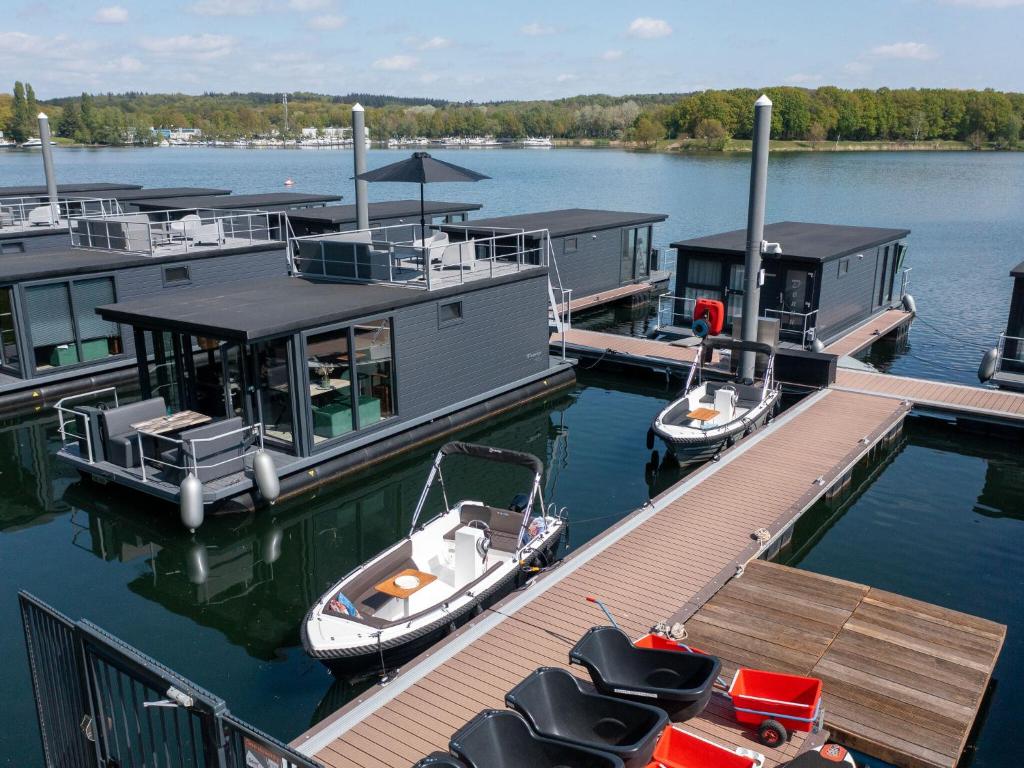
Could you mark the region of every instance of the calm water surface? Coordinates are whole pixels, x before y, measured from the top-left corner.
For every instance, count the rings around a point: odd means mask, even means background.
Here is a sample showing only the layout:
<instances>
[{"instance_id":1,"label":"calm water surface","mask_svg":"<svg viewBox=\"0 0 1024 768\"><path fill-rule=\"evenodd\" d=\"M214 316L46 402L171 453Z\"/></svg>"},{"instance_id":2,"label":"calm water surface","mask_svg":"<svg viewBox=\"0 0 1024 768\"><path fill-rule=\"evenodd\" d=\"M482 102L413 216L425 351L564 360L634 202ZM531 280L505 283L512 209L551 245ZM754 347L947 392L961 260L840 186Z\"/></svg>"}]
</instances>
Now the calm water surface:
<instances>
[{"instance_id":1,"label":"calm water surface","mask_svg":"<svg viewBox=\"0 0 1024 768\"><path fill-rule=\"evenodd\" d=\"M790 220L911 228L907 264L913 268L910 285L920 312L905 353L882 363L891 372L972 383L982 353L1005 327L1010 291L1009 269L1024 259L1024 153L776 153L770 161L767 221ZM745 226L750 156L679 156L582 149L496 150L432 150L433 155L476 169L494 178L480 183L432 185L428 195L440 199L483 202L483 216L568 207L598 207L667 213L669 220L655 228L656 245ZM351 201L352 152L341 150L256 150L186 147L155 149L59 149L54 153L60 181L122 181L154 186L223 186L239 193L283 190L283 180L293 178L296 190L340 193ZM39 152L30 151L0 152L0 185L43 183ZM415 197L415 187L399 184L371 184L372 200ZM371 150L369 167L386 164L408 154L404 151Z\"/></svg>"},{"instance_id":2,"label":"calm water surface","mask_svg":"<svg viewBox=\"0 0 1024 768\"><path fill-rule=\"evenodd\" d=\"M0 682L4 727L0 729L0 764L24 766L39 764L38 738L15 593L21 587L74 618L87 618L227 700L234 713L281 738L291 739L351 697L355 689L334 683L324 667L303 654L298 627L308 608L332 582L406 533L412 511L437 446L423 449L332 485L326 492L299 498L253 516L230 516L208 520L194 537L184 533L174 515L146 513L144 499L87 484L51 457L59 442L53 419L39 418L0 425L0 468L4 491L0 503L0 657L7 660ZM532 406L483 426L463 431L458 438L532 452L546 463L546 498L570 509L569 547L575 548L681 477L678 470L665 469L652 480L644 438L651 418L669 399L663 388L583 374L575 387L544 404ZM479 465L456 456L447 466L446 479L452 498L475 498L503 505L530 483L526 472L481 474Z\"/></svg>"},{"instance_id":3,"label":"calm water surface","mask_svg":"<svg viewBox=\"0 0 1024 768\"><path fill-rule=\"evenodd\" d=\"M1011 765L1006 756L1019 735L1024 699L1020 684L1024 677L1024 548L1020 546L1024 530L1024 466L1019 443L973 436L943 425L910 418L906 439L899 449L876 470L878 477L865 483L838 513L822 505L799 524L794 537L794 549L783 562L805 569L869 585L1006 624L1009 632L994 674L995 683L976 740L970 744L960 768L1000 768Z\"/></svg>"}]
</instances>

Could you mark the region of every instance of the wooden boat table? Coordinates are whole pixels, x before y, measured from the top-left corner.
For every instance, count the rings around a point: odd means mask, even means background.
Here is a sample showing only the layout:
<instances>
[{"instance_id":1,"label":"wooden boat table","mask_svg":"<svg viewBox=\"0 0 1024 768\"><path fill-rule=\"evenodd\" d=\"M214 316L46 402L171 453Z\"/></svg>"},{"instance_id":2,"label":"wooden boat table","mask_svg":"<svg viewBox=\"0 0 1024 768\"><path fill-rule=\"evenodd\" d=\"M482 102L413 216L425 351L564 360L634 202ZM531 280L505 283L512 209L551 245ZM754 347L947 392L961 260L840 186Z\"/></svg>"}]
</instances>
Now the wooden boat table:
<instances>
[{"instance_id":1,"label":"wooden boat table","mask_svg":"<svg viewBox=\"0 0 1024 768\"><path fill-rule=\"evenodd\" d=\"M720 412L711 408L702 407L694 410L687 414L687 418L703 422L706 422L711 420L718 416Z\"/></svg>"},{"instance_id":2,"label":"wooden boat table","mask_svg":"<svg viewBox=\"0 0 1024 768\"><path fill-rule=\"evenodd\" d=\"M151 435L161 435L181 430L211 422L213 417L201 413L189 410L184 410L168 416L162 416L144 421L131 424L131 428L139 432Z\"/></svg>"},{"instance_id":3,"label":"wooden boat table","mask_svg":"<svg viewBox=\"0 0 1024 768\"><path fill-rule=\"evenodd\" d=\"M435 575L412 568L408 568L401 571L375 585L374 589L379 592L403 600L403 614L408 617L409 611L409 598L418 591L424 588L437 579ZM400 587L397 583L398 579L408 576L418 579L418 585L406 588Z\"/></svg>"}]
</instances>

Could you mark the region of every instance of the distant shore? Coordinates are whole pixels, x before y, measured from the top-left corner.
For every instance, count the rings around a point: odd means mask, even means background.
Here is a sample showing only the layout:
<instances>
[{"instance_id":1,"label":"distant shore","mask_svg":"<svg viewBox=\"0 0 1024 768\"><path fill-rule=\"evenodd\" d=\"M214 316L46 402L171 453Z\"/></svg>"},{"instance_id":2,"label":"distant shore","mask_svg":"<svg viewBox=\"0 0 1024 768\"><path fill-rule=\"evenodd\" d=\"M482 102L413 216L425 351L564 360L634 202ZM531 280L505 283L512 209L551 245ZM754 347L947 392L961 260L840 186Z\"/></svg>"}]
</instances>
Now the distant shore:
<instances>
[{"instance_id":1,"label":"distant shore","mask_svg":"<svg viewBox=\"0 0 1024 768\"><path fill-rule=\"evenodd\" d=\"M1023 148L1013 149L998 148L990 145L975 148L966 142L952 140L941 141L847 141L771 140L771 152L856 152L917 151L1019 151ZM620 140L584 139L552 139L556 147L575 148L607 148L660 153L716 153L735 153L750 152L752 143L748 140L730 139L724 141L710 142L698 139L663 139L652 145L643 145L637 142Z\"/></svg>"}]
</instances>

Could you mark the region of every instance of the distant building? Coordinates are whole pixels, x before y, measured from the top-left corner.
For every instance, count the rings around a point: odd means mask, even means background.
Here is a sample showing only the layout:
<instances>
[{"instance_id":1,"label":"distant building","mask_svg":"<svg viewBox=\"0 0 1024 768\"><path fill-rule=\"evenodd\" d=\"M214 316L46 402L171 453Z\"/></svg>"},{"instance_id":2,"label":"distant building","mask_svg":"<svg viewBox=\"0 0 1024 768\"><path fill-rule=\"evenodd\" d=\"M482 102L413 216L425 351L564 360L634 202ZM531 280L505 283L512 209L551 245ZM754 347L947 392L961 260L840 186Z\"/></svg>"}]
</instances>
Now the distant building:
<instances>
[{"instance_id":1,"label":"distant building","mask_svg":"<svg viewBox=\"0 0 1024 768\"><path fill-rule=\"evenodd\" d=\"M337 141L350 141L352 137L352 127L326 127L321 129L314 127L301 128L301 137L304 139L314 139L320 137ZM370 138L369 128L365 128L365 137Z\"/></svg>"},{"instance_id":2,"label":"distant building","mask_svg":"<svg viewBox=\"0 0 1024 768\"><path fill-rule=\"evenodd\" d=\"M202 137L202 130L197 128L157 128L153 130L162 138L171 141L186 141L197 140Z\"/></svg>"}]
</instances>

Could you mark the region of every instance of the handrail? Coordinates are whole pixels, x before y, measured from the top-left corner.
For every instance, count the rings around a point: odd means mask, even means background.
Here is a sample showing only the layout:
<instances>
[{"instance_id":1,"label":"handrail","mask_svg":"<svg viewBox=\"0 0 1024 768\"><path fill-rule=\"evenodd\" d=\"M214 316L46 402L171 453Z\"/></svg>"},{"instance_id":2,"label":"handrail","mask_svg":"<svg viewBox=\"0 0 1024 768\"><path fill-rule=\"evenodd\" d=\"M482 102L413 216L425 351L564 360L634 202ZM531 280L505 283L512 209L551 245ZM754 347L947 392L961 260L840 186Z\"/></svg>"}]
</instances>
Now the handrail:
<instances>
[{"instance_id":1,"label":"handrail","mask_svg":"<svg viewBox=\"0 0 1024 768\"><path fill-rule=\"evenodd\" d=\"M90 424L91 416L84 412L75 410L67 405L71 402L96 398L107 393L113 393L114 401L114 408L119 407L119 400L116 387L106 387L97 390L65 396L55 403L54 408L58 414L58 426L62 449L67 448L70 437L76 441L85 440L86 446L87 460L89 464L94 464L94 451L92 443ZM83 435L68 430L68 425L75 423L82 418L85 427Z\"/></svg>"},{"instance_id":2,"label":"handrail","mask_svg":"<svg viewBox=\"0 0 1024 768\"><path fill-rule=\"evenodd\" d=\"M997 355L995 363L995 372L1002 371L1004 362L1009 362L1024 365L1024 337L1012 336L1005 333L1001 333L997 347ZM1015 356L1007 356L1006 347L1008 341L1017 344L1017 351Z\"/></svg>"},{"instance_id":3,"label":"handrail","mask_svg":"<svg viewBox=\"0 0 1024 768\"><path fill-rule=\"evenodd\" d=\"M667 294L663 294L658 297L657 321L656 328L671 327L683 327L693 320L693 314L697 298L684 297ZM678 302L682 302L683 307L682 311L677 311L676 307ZM676 323L677 317L681 319L682 323Z\"/></svg>"},{"instance_id":4,"label":"handrail","mask_svg":"<svg viewBox=\"0 0 1024 768\"><path fill-rule=\"evenodd\" d=\"M771 315L777 315L780 323L780 336L782 332L799 333L802 345L806 347L814 341L817 309L805 313L788 310L770 309L762 309L762 316L766 319L774 319ZM800 328L786 327L787 318L798 318L800 322Z\"/></svg>"},{"instance_id":5,"label":"handrail","mask_svg":"<svg viewBox=\"0 0 1024 768\"><path fill-rule=\"evenodd\" d=\"M0 230L18 229L22 230L47 229L68 230L71 218L91 218L122 214L120 204L115 198L62 196L53 204L42 196L0 197Z\"/></svg>"},{"instance_id":6,"label":"handrail","mask_svg":"<svg viewBox=\"0 0 1024 768\"><path fill-rule=\"evenodd\" d=\"M186 447L186 441L166 435L137 430L136 435L140 461L140 469L143 482L148 482L146 470L146 462L178 470L197 473L201 469L212 469L248 456L264 448L263 424L259 422L203 438L191 438L187 440L188 450L183 452L187 461L183 466L145 455L142 440L144 436L158 441L162 440L180 448ZM258 439L258 448L243 451L242 456L233 456L218 462L199 464L196 458L196 444L210 442L243 433L250 433ZM187 462L190 457L191 463Z\"/></svg>"}]
</instances>

